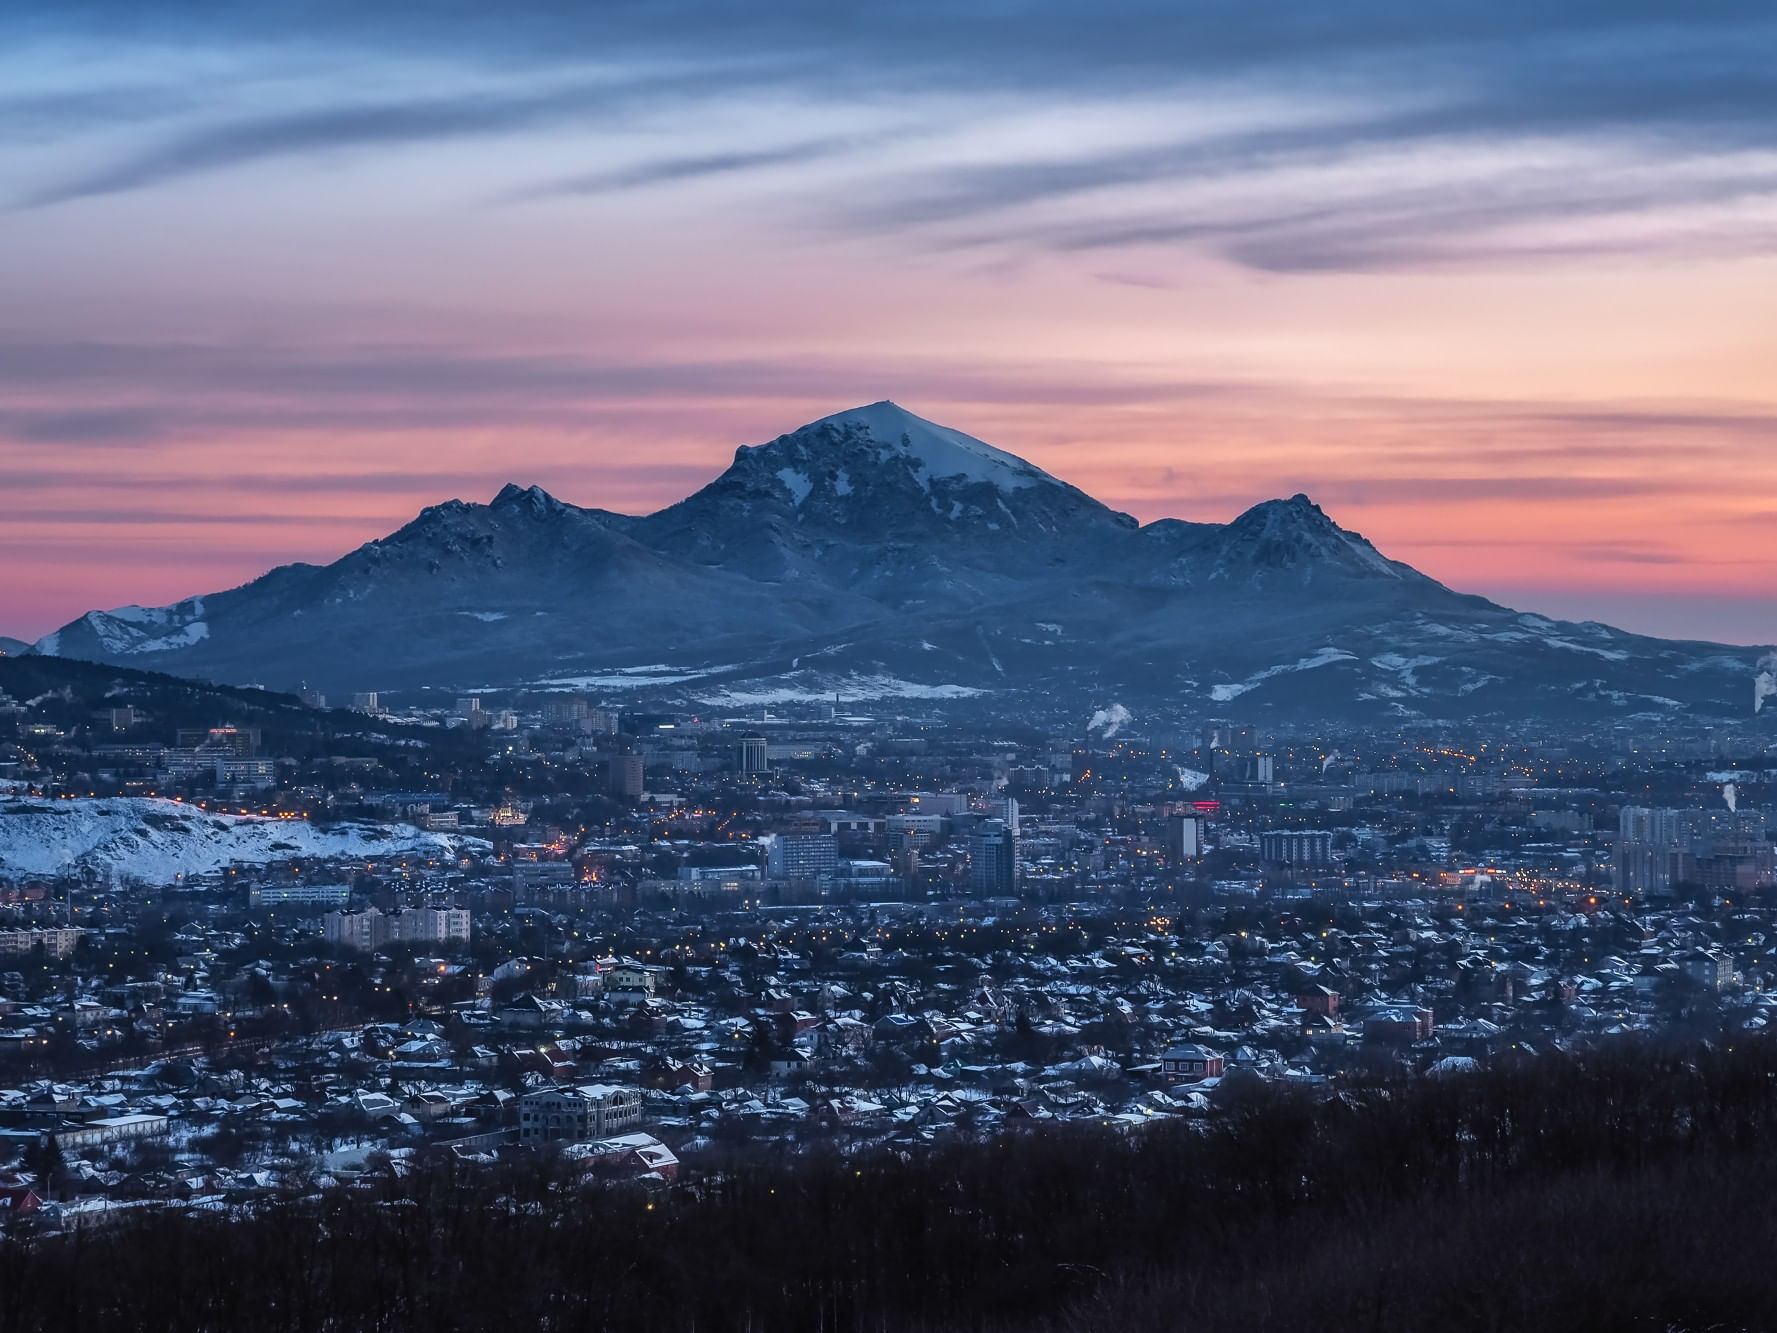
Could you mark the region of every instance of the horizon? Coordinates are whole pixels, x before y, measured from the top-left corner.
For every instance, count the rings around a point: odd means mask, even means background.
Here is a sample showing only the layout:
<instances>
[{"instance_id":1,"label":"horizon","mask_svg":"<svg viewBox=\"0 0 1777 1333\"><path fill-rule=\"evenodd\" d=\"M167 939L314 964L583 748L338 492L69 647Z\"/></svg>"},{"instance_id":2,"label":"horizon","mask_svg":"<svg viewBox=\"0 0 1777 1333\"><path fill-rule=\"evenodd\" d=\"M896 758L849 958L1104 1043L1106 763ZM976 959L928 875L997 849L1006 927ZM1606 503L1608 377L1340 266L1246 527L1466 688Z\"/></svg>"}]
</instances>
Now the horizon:
<instances>
[{"instance_id":1,"label":"horizon","mask_svg":"<svg viewBox=\"0 0 1777 1333\"><path fill-rule=\"evenodd\" d=\"M1121 0L1090 15L1034 0L986 16L922 2L836 21L820 7L606 6L585 14L523 3L491 16L329 3L197 13L182 5L94 2L0 15L0 129L14 149L1 176L0 469L1 632L31 641L93 609L160 604L238 585L286 562L327 563L452 493L487 494L519 475L588 506L650 513L721 472L735 447L884 395L1010 452L1138 519L1223 521L1266 499L1304 492L1381 550L1449 586L1527 611L1670 637L1753 645L1777 641L1777 391L1767 372L1777 277L1777 170L1768 140L1776 20L1753 4L1705 3L1678 17L1633 6L1460 5L1433 12L1372 0L1326 14L1247 15Z\"/></svg>"},{"instance_id":2,"label":"horizon","mask_svg":"<svg viewBox=\"0 0 1777 1333\"><path fill-rule=\"evenodd\" d=\"M492 505L507 488L523 491L539 489L552 498L580 509L608 509L612 512L637 517L656 512L696 493L719 478L727 470L723 466L701 483L695 484L681 494L665 498L655 505L618 508L584 501L543 483L509 478L495 486L486 500L469 499L461 494L427 502L404 517L392 516L388 526L345 548L313 560L293 559L279 564L328 565L369 543L386 537L415 520L428 510L443 504L460 503L483 506ZM90 611L106 611L156 605L169 605L210 594L219 593L249 583L278 566L268 566L232 584L197 589L168 598L159 603L119 602L104 606L91 606L36 633L14 635L0 626L0 637L14 637L31 645ZM1306 498L1342 529L1368 541L1390 559L1402 559L1365 533L1342 522L1339 514L1322 503L1319 498L1310 492L1299 491L1256 498L1236 511L1220 516L1199 515L1188 521L1229 524L1254 508L1271 503L1281 503L1296 498ZM1739 647L1762 647L1770 645L1755 640L1709 639L1706 635L1675 633L1665 635L1612 621L1607 616L1576 613L1551 612L1542 607L1515 604L1500 598L1490 598L1514 610L1547 615L1574 621L1606 623L1616 628L1676 639L1702 639ZM784 435L831 418L853 414L875 406L892 406L917 420L959 431L995 449L1000 447L946 422L936 421L892 399L885 398L822 414L779 434ZM1089 489L1043 468L1052 480L1081 490L1110 509L1117 511L1120 507L1092 494ZM1184 517L1176 514L1138 515L1133 515L1143 528L1155 522ZM1451 583L1428 570L1420 569L1458 592L1474 592L1478 590ZM1035 462L1012 450L1002 450L1020 461ZM762 440L755 443L738 445L734 449L756 447L771 441ZM728 459L733 463L732 449Z\"/></svg>"}]
</instances>

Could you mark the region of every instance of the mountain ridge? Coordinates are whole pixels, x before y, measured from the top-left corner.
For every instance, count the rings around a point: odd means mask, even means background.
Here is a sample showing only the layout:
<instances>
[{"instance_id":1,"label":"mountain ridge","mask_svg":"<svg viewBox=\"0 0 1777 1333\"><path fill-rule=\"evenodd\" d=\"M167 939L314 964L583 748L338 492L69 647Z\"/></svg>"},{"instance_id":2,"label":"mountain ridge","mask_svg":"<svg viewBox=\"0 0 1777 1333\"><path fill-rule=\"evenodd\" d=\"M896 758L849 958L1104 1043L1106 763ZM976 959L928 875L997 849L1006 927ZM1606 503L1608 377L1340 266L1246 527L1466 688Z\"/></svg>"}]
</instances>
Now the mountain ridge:
<instances>
[{"instance_id":1,"label":"mountain ridge","mask_svg":"<svg viewBox=\"0 0 1777 1333\"><path fill-rule=\"evenodd\" d=\"M1661 640L1521 613L1448 588L1341 526L1304 493L1258 503L1223 525L1164 518L1144 525L1021 458L884 401L821 418L762 444L738 447L729 468L682 500L644 516L580 507L533 485L505 484L487 504L450 499L327 565L283 565L240 587L160 607L88 612L37 643L32 651L234 679L306 679L334 689L533 686L747 703L833 695L1011 702L1021 694L1100 700L1109 690L1179 709L1243 708L1333 716L1602 715L1749 713L1755 650Z\"/></svg>"}]
</instances>

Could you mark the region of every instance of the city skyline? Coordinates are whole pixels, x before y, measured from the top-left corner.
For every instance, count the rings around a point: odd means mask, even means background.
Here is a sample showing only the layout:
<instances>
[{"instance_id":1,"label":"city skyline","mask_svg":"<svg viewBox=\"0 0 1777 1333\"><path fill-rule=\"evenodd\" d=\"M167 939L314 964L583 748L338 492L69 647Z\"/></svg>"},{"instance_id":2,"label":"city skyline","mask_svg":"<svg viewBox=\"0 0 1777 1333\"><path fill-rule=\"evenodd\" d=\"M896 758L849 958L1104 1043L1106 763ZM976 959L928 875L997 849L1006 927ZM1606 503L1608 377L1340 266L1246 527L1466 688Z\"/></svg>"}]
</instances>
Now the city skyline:
<instances>
[{"instance_id":1,"label":"city skyline","mask_svg":"<svg viewBox=\"0 0 1777 1333\"><path fill-rule=\"evenodd\" d=\"M1777 639L1777 397L1766 372L1776 274L1767 17L1752 5L1702 4L1676 22L1643 6L1461 6L1431 15L1377 3L1262 22L1186 8L1095 14L1031 4L987 20L919 6L839 21L793 4L737 21L718 7L607 6L586 17L536 7L431 20L372 7L241 8L226 15L97 3L5 18L0 282L14 298L0 317L0 560L21 573L0 589L0 632L34 638L92 608L170 600L235 585L289 560L329 561L450 496L485 501L505 482L536 483L577 504L646 513L721 473L735 449L881 397L988 441L1140 518L1228 519L1259 500L1306 491L1339 522L1448 585L1522 608L1666 635L1759 644Z\"/></svg>"}]
</instances>

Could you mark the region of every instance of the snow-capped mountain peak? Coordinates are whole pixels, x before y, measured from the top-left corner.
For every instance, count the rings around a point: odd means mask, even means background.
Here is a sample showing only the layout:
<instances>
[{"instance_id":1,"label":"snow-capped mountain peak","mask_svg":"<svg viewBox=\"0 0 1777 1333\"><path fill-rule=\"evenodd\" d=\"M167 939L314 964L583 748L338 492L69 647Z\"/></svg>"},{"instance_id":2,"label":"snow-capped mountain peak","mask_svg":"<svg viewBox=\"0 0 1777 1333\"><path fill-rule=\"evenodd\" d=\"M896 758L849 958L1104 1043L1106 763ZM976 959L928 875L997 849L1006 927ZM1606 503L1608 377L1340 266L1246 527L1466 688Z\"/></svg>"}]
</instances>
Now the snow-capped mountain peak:
<instances>
[{"instance_id":1,"label":"snow-capped mountain peak","mask_svg":"<svg viewBox=\"0 0 1777 1333\"><path fill-rule=\"evenodd\" d=\"M1081 541L1107 531L1133 530L1135 522L1020 458L884 401L825 417L760 445L741 447L728 470L688 499L637 522L633 531L656 548L682 552L701 563L743 569L756 579L843 580L850 590L897 605L930 598L934 586L986 589L979 575L1005 587L1005 576L1071 562Z\"/></svg>"},{"instance_id":2,"label":"snow-capped mountain peak","mask_svg":"<svg viewBox=\"0 0 1777 1333\"><path fill-rule=\"evenodd\" d=\"M1061 484L1033 464L959 431L926 420L887 399L822 418L785 437L828 436L846 442L866 440L875 445L881 457L899 456L914 464L928 490L937 478L989 483L1004 490L1016 490L1042 483Z\"/></svg>"}]
</instances>

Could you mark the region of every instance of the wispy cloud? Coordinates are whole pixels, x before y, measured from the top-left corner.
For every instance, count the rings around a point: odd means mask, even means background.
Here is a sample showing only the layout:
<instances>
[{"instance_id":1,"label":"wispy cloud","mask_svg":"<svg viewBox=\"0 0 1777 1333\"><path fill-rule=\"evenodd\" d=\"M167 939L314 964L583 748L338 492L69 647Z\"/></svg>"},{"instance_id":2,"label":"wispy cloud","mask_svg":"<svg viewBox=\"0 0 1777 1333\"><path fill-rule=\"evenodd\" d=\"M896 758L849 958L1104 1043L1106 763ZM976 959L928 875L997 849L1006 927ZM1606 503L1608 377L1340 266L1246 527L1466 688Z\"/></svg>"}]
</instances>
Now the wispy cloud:
<instances>
[{"instance_id":1,"label":"wispy cloud","mask_svg":"<svg viewBox=\"0 0 1777 1333\"><path fill-rule=\"evenodd\" d=\"M1448 117L1405 114L1369 123L1326 121L1116 152L912 176L885 197L841 210L830 224L840 234L859 228L892 235L908 246L945 251L1012 244L1070 254L1201 245L1249 268L1280 272L1391 270L1665 251L1762 252L1777 246L1777 167L1770 154L1695 144L1684 166L1674 166L1671 144L1625 139L1554 151L1548 143L1529 146L1521 163L1502 155L1500 142L1479 139L1483 123L1465 124L1453 140ZM1601 230L1598 223L1663 213L1691 213L1689 222L1652 237ZM1697 213L1749 204L1770 206L1761 214L1698 224ZM1435 142L1450 150L1440 161L1402 153ZM1054 220L1057 204L1088 216ZM1529 232L1537 226L1565 229L1568 235ZM1539 166L1537 155L1566 159Z\"/></svg>"},{"instance_id":2,"label":"wispy cloud","mask_svg":"<svg viewBox=\"0 0 1777 1333\"><path fill-rule=\"evenodd\" d=\"M648 75L581 79L545 88L487 89L447 95L379 100L350 99L202 125L170 136L139 151L25 196L20 207L39 208L79 199L132 191L226 169L338 151L403 147L548 128L566 123L593 124L612 121L636 106L668 95L690 97L713 82L724 89L769 75L764 68L729 69L717 79L707 71L677 70Z\"/></svg>"},{"instance_id":3,"label":"wispy cloud","mask_svg":"<svg viewBox=\"0 0 1777 1333\"><path fill-rule=\"evenodd\" d=\"M953 403L1152 409L1168 420L1253 413L1264 419L1353 419L1405 425L1405 432L1352 445L1423 463L1449 457L1452 438L1487 461L1490 469L1571 465L1577 450L1601 449L1609 460L1670 458L1679 439L1688 451L1718 447L1743 453L1777 439L1777 414L1754 402L1617 399L1605 404L1547 398L1433 396L1258 376L1196 376L1126 366L1110 376L1100 360L967 358L917 353L685 358L620 355L612 348L518 352L459 343L357 342L343 344L139 339L59 339L0 335L0 433L27 443L125 442L202 424L225 431L258 424L285 429L373 429L450 424L477 404L527 421L604 411L632 403L777 402L797 397L834 411L905 385L924 400Z\"/></svg>"},{"instance_id":4,"label":"wispy cloud","mask_svg":"<svg viewBox=\"0 0 1777 1333\"><path fill-rule=\"evenodd\" d=\"M31 444L139 445L161 436L165 422L162 415L153 408L132 407L113 409L83 409L40 411L11 411L0 407L0 436Z\"/></svg>"},{"instance_id":5,"label":"wispy cloud","mask_svg":"<svg viewBox=\"0 0 1777 1333\"><path fill-rule=\"evenodd\" d=\"M934 248L984 240L1083 250L1208 243L1239 264L1281 272L1407 268L1587 253L1587 241L1495 237L1507 225L1743 200L1771 190L1769 175L1728 170L1717 180L1657 179L1662 164L1772 145L1769 108L1777 102L1777 18L1753 0L1699 0L1679 16L1650 0L1608 4L1461 3L1428 7L1392 0L1232 11L1219 4L1110 0L1087 13L1059 0L972 7L918 0L888 10L856 9L840 24L811 0L741 7L705 0L665 6L622 0L585 8L534 2L438 15L375 0L302 6L301 18L270 5L206 10L201 23L185 5L96 0L36 16L19 38L80 40L125 17L134 40L229 50L242 67L243 90L301 60L359 70L438 70L456 92L368 99L346 82L271 81L272 110L195 118L186 128L25 194L26 208L126 192L274 160L596 124L645 109L680 111L761 91L811 109L864 105L1033 106L1132 94L1270 106L1274 124L1011 161L945 152L927 166L884 171L864 202L821 203L834 233L885 233ZM1103 215L1058 230L1043 210L1099 193L1233 179L1261 180L1410 149L1504 143L1589 145L1601 162L1640 157L1651 178L1625 190L1610 172L1562 169L1560 184L1525 190L1512 171L1415 193L1385 186L1321 207L1314 191L1221 215L1121 199ZM522 194L603 193L809 164L847 151L841 139L782 141L774 136L697 148L541 183ZM121 98L72 91L13 99L14 113L41 125L125 113ZM1689 245L1756 250L1768 229L1693 227ZM1635 241L1598 237L1592 253L1635 253ZM595 56L605 73L589 78L584 63Z\"/></svg>"},{"instance_id":6,"label":"wispy cloud","mask_svg":"<svg viewBox=\"0 0 1777 1333\"><path fill-rule=\"evenodd\" d=\"M134 84L121 83L105 87L88 87L0 96L0 129L16 142L50 141L89 130L140 124L200 109L204 103L203 95L187 86L152 83Z\"/></svg>"},{"instance_id":7,"label":"wispy cloud","mask_svg":"<svg viewBox=\"0 0 1777 1333\"><path fill-rule=\"evenodd\" d=\"M661 158L615 169L561 177L515 192L512 198L523 199L570 195L597 195L805 164L841 156L859 148L858 139L846 137L817 139L766 147Z\"/></svg>"}]
</instances>

